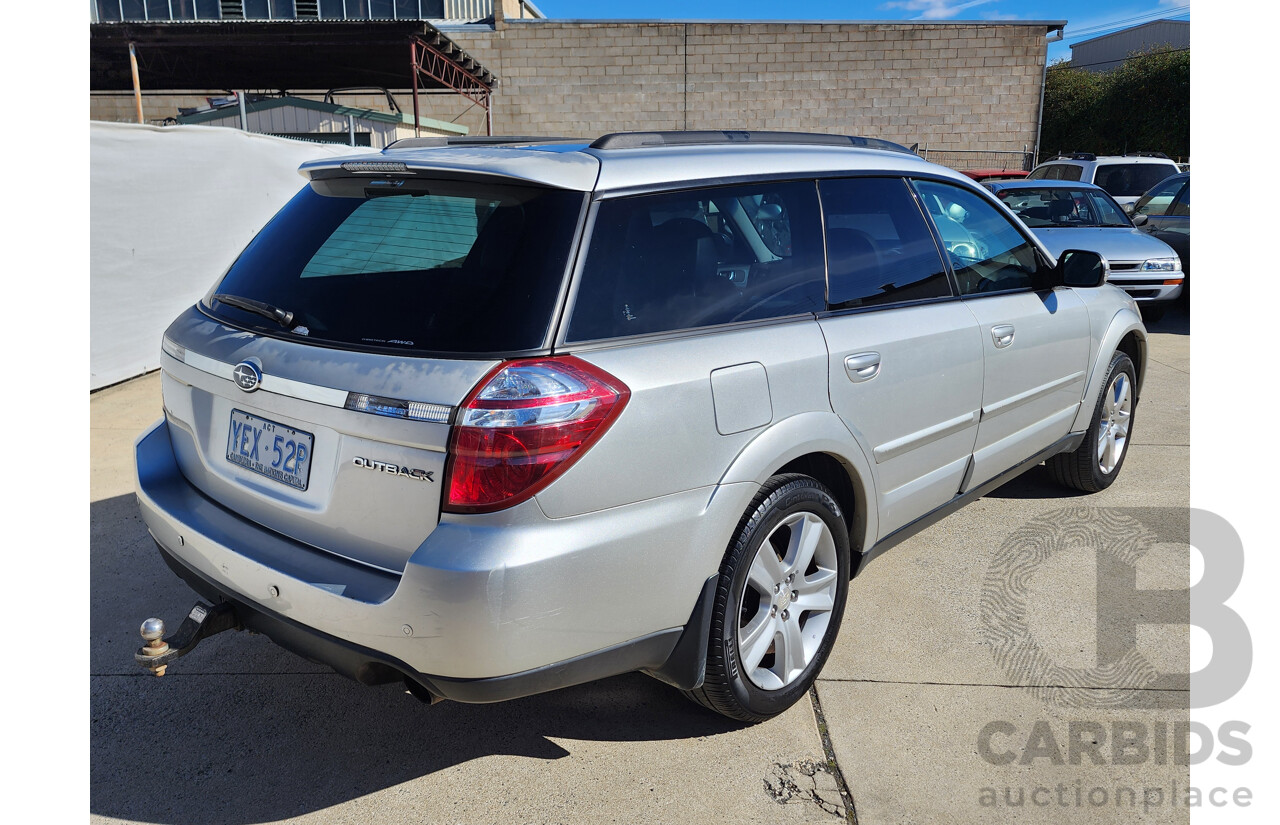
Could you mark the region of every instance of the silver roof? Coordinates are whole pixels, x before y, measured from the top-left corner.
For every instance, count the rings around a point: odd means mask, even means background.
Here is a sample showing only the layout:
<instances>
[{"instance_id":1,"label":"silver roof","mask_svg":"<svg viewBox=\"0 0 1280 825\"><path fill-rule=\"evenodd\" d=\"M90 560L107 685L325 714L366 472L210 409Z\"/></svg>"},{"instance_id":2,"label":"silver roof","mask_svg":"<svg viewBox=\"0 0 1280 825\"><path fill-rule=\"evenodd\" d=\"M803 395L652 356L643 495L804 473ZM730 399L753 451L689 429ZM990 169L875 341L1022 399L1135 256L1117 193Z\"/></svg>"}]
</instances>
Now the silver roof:
<instances>
[{"instance_id":1,"label":"silver roof","mask_svg":"<svg viewBox=\"0 0 1280 825\"><path fill-rule=\"evenodd\" d=\"M761 144L757 145L727 144L659 146L630 149L593 149L584 144L549 143L524 145L390 148L376 154L343 156L307 162L299 171L309 178L324 170L339 170L347 164L401 162L410 170L488 175L571 190L605 192L765 175L778 176L874 171L930 173L973 183L960 173L905 152L842 146Z\"/></svg>"}]
</instances>

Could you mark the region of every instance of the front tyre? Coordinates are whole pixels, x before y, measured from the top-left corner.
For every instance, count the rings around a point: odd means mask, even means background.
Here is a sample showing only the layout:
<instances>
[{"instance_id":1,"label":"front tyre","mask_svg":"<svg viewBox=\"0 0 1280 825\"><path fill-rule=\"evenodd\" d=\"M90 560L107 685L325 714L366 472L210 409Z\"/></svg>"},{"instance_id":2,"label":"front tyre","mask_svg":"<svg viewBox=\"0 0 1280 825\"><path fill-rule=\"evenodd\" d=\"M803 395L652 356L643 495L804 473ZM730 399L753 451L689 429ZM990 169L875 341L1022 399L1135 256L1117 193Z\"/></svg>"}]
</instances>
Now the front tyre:
<instances>
[{"instance_id":1,"label":"front tyre","mask_svg":"<svg viewBox=\"0 0 1280 825\"><path fill-rule=\"evenodd\" d=\"M760 490L741 521L722 563L712 618L705 679L701 688L686 693L691 699L730 718L757 723L781 713L804 696L824 664L838 632L851 575L848 532L840 506L826 486L806 475L784 475L771 478Z\"/></svg>"},{"instance_id":2,"label":"front tyre","mask_svg":"<svg viewBox=\"0 0 1280 825\"><path fill-rule=\"evenodd\" d=\"M1132 432L1133 416L1136 405L1136 373L1131 359L1124 352L1117 352L1113 356L1100 396L1096 403L1092 423L1084 440L1075 452L1055 455L1047 461L1047 465L1057 481L1066 486L1086 492L1097 492L1111 485L1118 475L1126 455Z\"/></svg>"}]
</instances>

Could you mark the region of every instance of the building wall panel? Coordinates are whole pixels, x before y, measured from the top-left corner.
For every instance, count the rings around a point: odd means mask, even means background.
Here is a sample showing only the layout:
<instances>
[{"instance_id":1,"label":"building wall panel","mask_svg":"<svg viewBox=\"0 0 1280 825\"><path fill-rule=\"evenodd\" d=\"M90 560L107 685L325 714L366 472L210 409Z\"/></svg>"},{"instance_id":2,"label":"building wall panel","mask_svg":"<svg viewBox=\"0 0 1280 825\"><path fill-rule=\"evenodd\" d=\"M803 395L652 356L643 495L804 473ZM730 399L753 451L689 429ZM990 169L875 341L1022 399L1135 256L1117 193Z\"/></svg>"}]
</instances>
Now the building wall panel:
<instances>
[{"instance_id":1,"label":"building wall panel","mask_svg":"<svg viewBox=\"0 0 1280 825\"><path fill-rule=\"evenodd\" d=\"M775 129L870 135L940 151L1020 151L1035 145L1046 47L1044 26L920 23L783 23L557 22L508 22L499 30L482 26L449 28L445 33L500 79L494 95L493 116L495 133L593 137L612 131L668 129ZM419 98L421 115L466 126L472 135L486 133L484 110L455 94L422 93ZM133 121L132 95L91 95L92 119ZM156 120L176 113L176 106L202 105L206 95L197 92L146 96L147 118ZM338 95L339 104L386 111L385 97L374 95ZM410 91L393 90L403 112L414 110Z\"/></svg>"}]
</instances>

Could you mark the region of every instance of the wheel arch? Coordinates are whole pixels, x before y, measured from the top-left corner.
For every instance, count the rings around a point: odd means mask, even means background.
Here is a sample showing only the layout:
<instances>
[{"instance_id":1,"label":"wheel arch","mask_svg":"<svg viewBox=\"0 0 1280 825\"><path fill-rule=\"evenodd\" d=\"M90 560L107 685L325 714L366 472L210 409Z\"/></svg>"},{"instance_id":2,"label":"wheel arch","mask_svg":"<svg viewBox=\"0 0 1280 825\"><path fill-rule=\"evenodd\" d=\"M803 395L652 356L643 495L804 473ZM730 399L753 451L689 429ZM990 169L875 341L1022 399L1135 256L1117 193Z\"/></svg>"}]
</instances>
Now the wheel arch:
<instances>
[{"instance_id":1,"label":"wheel arch","mask_svg":"<svg viewBox=\"0 0 1280 825\"><path fill-rule=\"evenodd\" d=\"M1090 369L1081 404L1072 428L1072 432L1082 432L1090 425L1094 404L1090 401L1096 399L1101 391L1111 359L1116 352L1124 352L1133 361L1137 378L1136 395L1140 397L1147 368L1148 348L1146 332L1139 315L1126 307L1116 313L1103 336Z\"/></svg>"},{"instance_id":2,"label":"wheel arch","mask_svg":"<svg viewBox=\"0 0 1280 825\"><path fill-rule=\"evenodd\" d=\"M762 485L774 475L794 472L811 476L831 489L843 511L849 532L851 551L855 557L867 548L878 527L874 503L876 499L871 466L851 433L834 413L812 412L791 417L768 427L744 447L721 479L721 483L749 481Z\"/></svg>"},{"instance_id":3,"label":"wheel arch","mask_svg":"<svg viewBox=\"0 0 1280 825\"><path fill-rule=\"evenodd\" d=\"M1137 330L1129 330L1118 342L1116 349L1126 353L1133 362L1135 366L1137 390L1139 397L1142 388L1146 370L1147 350L1147 341L1145 336L1140 336Z\"/></svg>"}]
</instances>

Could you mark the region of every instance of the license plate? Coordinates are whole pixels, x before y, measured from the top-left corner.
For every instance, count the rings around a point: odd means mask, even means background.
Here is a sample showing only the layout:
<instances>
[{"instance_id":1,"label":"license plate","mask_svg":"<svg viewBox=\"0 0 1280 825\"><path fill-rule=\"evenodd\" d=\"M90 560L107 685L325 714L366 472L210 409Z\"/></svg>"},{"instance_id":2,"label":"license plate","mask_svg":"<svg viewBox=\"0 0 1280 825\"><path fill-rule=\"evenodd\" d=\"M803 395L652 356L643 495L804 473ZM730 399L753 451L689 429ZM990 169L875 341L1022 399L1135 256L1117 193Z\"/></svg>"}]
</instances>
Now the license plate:
<instances>
[{"instance_id":1,"label":"license plate","mask_svg":"<svg viewBox=\"0 0 1280 825\"><path fill-rule=\"evenodd\" d=\"M226 457L228 461L299 490L306 490L311 462L313 435L278 423L256 417L234 409L231 413Z\"/></svg>"}]
</instances>

